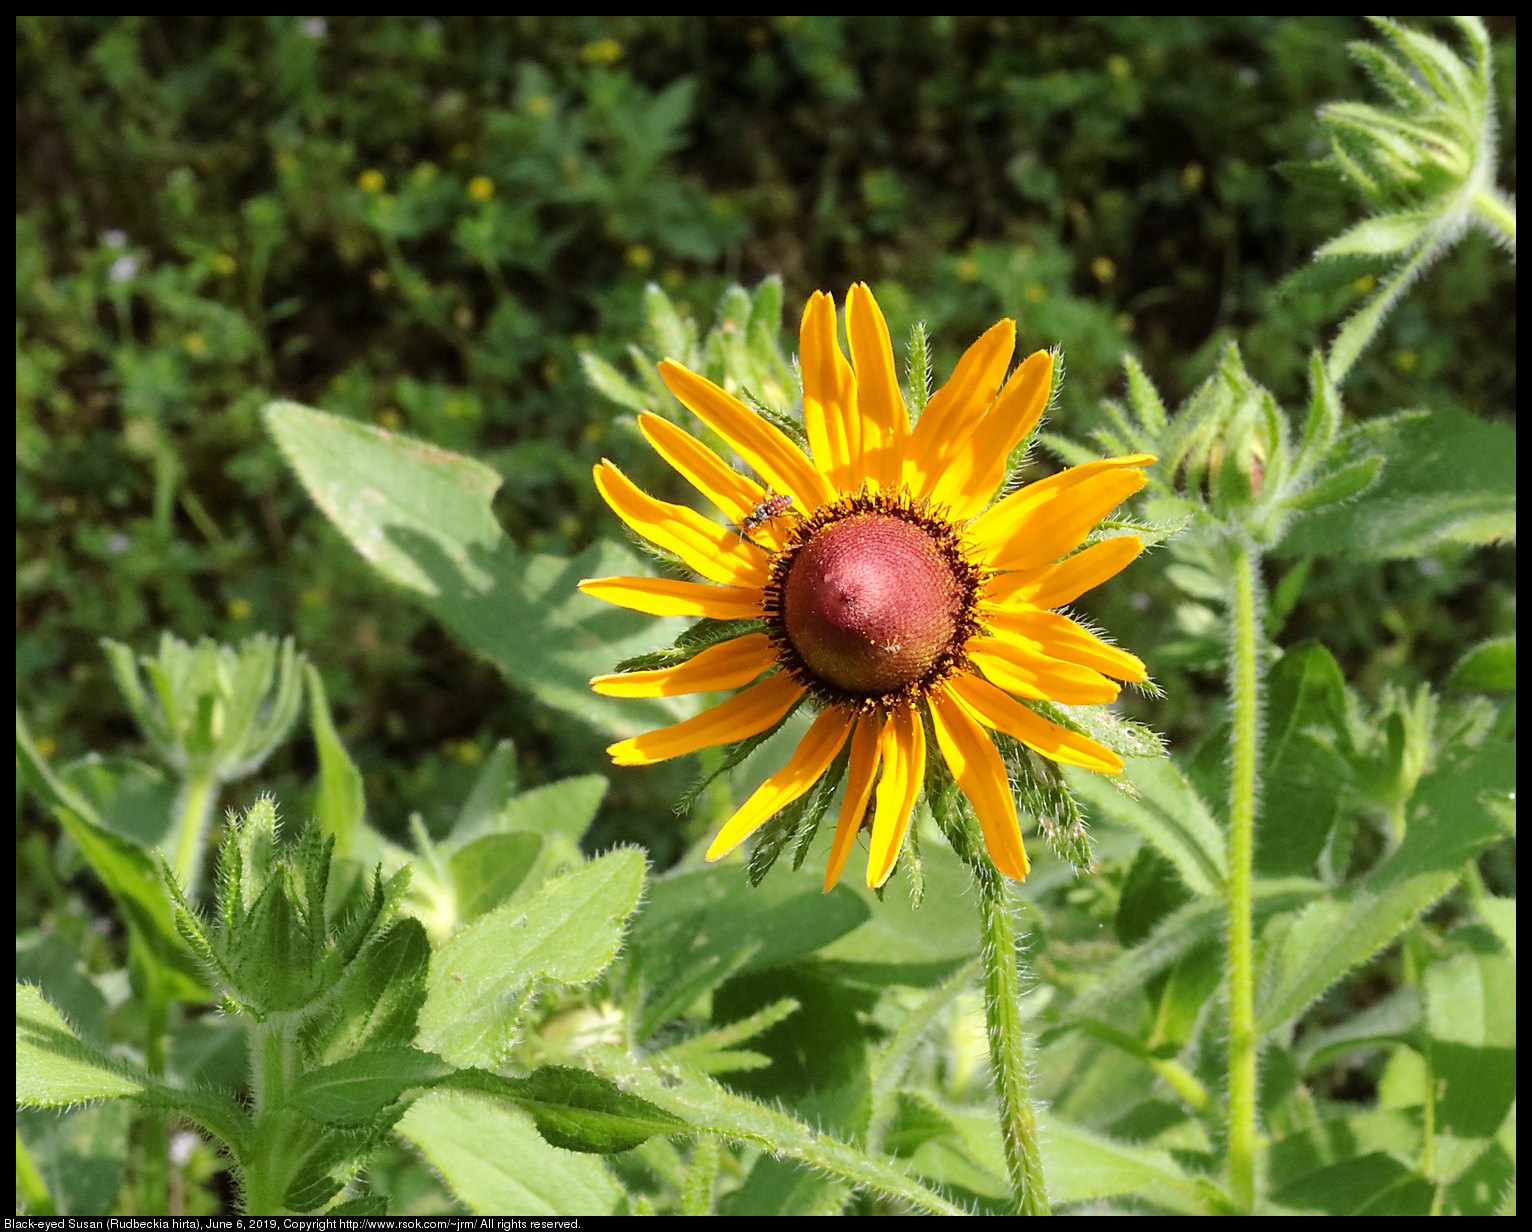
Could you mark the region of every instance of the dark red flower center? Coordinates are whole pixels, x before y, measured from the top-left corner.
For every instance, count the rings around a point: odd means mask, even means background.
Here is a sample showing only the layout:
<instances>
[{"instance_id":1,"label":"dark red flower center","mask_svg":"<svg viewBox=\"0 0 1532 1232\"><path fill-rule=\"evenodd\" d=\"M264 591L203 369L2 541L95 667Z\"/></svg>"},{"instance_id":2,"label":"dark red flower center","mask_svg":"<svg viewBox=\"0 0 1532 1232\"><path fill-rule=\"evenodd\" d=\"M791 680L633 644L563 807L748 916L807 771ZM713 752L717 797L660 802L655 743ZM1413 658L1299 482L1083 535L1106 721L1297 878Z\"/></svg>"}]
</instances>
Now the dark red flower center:
<instances>
[{"instance_id":1,"label":"dark red flower center","mask_svg":"<svg viewBox=\"0 0 1532 1232\"><path fill-rule=\"evenodd\" d=\"M807 669L846 692L870 696L899 691L924 678L953 643L963 609L965 593L947 555L921 526L896 516L868 512L837 520L815 531L795 554L784 586L782 616L788 638Z\"/></svg>"}]
</instances>

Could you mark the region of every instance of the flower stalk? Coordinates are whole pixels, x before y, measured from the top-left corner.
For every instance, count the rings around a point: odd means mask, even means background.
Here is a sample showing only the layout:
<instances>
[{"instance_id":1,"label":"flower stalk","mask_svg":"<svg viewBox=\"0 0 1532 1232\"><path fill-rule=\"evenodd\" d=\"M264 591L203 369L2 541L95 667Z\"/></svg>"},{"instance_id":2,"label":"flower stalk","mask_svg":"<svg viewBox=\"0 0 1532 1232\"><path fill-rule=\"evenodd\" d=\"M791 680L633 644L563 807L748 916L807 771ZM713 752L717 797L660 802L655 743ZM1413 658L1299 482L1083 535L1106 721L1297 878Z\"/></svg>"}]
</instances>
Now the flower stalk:
<instances>
[{"instance_id":1,"label":"flower stalk","mask_svg":"<svg viewBox=\"0 0 1532 1232\"><path fill-rule=\"evenodd\" d=\"M1230 692L1233 721L1231 754L1230 821L1226 915L1229 999L1228 1156L1230 1195L1237 1209L1248 1214L1254 1205L1256 1131L1257 1039L1254 1020L1251 888L1257 787L1256 777L1259 735L1259 616L1257 602L1259 551L1247 537L1238 534L1231 539L1229 611L1231 616Z\"/></svg>"},{"instance_id":2,"label":"flower stalk","mask_svg":"<svg viewBox=\"0 0 1532 1232\"><path fill-rule=\"evenodd\" d=\"M1021 1215L1050 1215L1026 1065L1015 932L1010 898L1004 878L985 855L977 854L971 865L979 892L987 1027L1004 1149L1017 1213Z\"/></svg>"}]
</instances>

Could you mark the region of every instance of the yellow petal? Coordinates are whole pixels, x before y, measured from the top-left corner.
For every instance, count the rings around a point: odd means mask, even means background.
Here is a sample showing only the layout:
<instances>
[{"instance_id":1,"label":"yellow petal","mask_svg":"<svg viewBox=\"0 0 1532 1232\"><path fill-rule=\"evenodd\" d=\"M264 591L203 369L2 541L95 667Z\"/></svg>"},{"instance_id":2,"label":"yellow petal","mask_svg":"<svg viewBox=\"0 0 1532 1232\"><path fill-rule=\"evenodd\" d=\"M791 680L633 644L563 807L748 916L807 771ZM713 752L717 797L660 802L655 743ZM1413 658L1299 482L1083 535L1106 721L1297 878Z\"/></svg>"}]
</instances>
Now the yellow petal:
<instances>
[{"instance_id":1,"label":"yellow petal","mask_svg":"<svg viewBox=\"0 0 1532 1232\"><path fill-rule=\"evenodd\" d=\"M1015 347L1015 322L1006 318L990 328L965 352L949 380L930 397L911 433L909 452L905 460L904 477L916 500L932 494L939 479L954 457L964 452L971 434L977 428L1001 387Z\"/></svg>"},{"instance_id":2,"label":"yellow petal","mask_svg":"<svg viewBox=\"0 0 1532 1232\"><path fill-rule=\"evenodd\" d=\"M772 815L802 795L820 778L839 752L851 728L851 714L839 708L833 707L821 713L804 736L786 766L765 781L724 825L708 850L706 857L709 861L716 860L729 852Z\"/></svg>"},{"instance_id":3,"label":"yellow petal","mask_svg":"<svg viewBox=\"0 0 1532 1232\"><path fill-rule=\"evenodd\" d=\"M1010 735L1035 751L1055 761L1113 775L1120 773L1123 765L1120 757L1094 740L1044 719L994 686L975 676L957 676L948 682L949 693L980 722Z\"/></svg>"},{"instance_id":4,"label":"yellow petal","mask_svg":"<svg viewBox=\"0 0 1532 1232\"><path fill-rule=\"evenodd\" d=\"M598 676L591 681L591 687L599 694L621 697L647 697L670 696L739 688L749 683L777 661L766 633L757 632L709 646L685 662L669 668Z\"/></svg>"},{"instance_id":5,"label":"yellow petal","mask_svg":"<svg viewBox=\"0 0 1532 1232\"><path fill-rule=\"evenodd\" d=\"M767 560L763 552L742 542L734 531L714 523L690 508L657 500L639 489L608 461L603 459L594 469L595 482L604 499L625 522L647 540L676 553L692 570L715 581L742 586L761 587L767 581Z\"/></svg>"},{"instance_id":6,"label":"yellow petal","mask_svg":"<svg viewBox=\"0 0 1532 1232\"><path fill-rule=\"evenodd\" d=\"M1010 453L1036 425L1046 408L1052 380L1053 356L1046 351L1034 352L1020 365L987 413L938 480L933 490L933 502L949 507L951 517L958 521L975 515L984 508L1004 478Z\"/></svg>"},{"instance_id":7,"label":"yellow petal","mask_svg":"<svg viewBox=\"0 0 1532 1232\"><path fill-rule=\"evenodd\" d=\"M612 577L581 580L578 589L599 599L635 610L661 616L704 616L722 620L759 618L762 614L764 589L726 587L666 578Z\"/></svg>"},{"instance_id":8,"label":"yellow petal","mask_svg":"<svg viewBox=\"0 0 1532 1232\"><path fill-rule=\"evenodd\" d=\"M999 636L970 639L965 648L968 659L997 685L1021 696L1073 705L1098 704L1115 700L1120 691L1119 686L1093 669L1052 656L1045 646L1006 631Z\"/></svg>"},{"instance_id":9,"label":"yellow petal","mask_svg":"<svg viewBox=\"0 0 1532 1232\"><path fill-rule=\"evenodd\" d=\"M1141 470L1125 468L1100 469L1078 480L1045 488L1040 494L1032 491L1050 480L1022 489L979 516L968 528L990 568L1000 570L1033 568L1056 562L1077 547L1104 516L1147 482ZM1077 467L1062 473L1066 476L1088 467Z\"/></svg>"},{"instance_id":10,"label":"yellow petal","mask_svg":"<svg viewBox=\"0 0 1532 1232\"><path fill-rule=\"evenodd\" d=\"M1103 540L1053 565L998 575L984 583L983 598L995 604L1022 603L1043 609L1053 609L1071 602L1087 591L1116 575L1142 552L1144 544L1135 536L1128 535Z\"/></svg>"},{"instance_id":11,"label":"yellow petal","mask_svg":"<svg viewBox=\"0 0 1532 1232\"><path fill-rule=\"evenodd\" d=\"M846 313L847 335L857 382L857 397L862 429L862 454L856 475L873 480L878 489L891 489L903 481L903 460L909 432L908 414L899 388L887 324L866 283L857 283L848 292Z\"/></svg>"},{"instance_id":12,"label":"yellow petal","mask_svg":"<svg viewBox=\"0 0 1532 1232\"><path fill-rule=\"evenodd\" d=\"M716 706L684 721L609 746L606 751L618 765L645 765L669 759L707 747L741 740L765 730L784 716L804 690L784 672L779 672Z\"/></svg>"},{"instance_id":13,"label":"yellow petal","mask_svg":"<svg viewBox=\"0 0 1532 1232\"><path fill-rule=\"evenodd\" d=\"M884 883L892 872L909 823L913 808L924 780L926 752L923 725L914 707L904 706L895 711L884 728L881 741L883 774L878 786L876 810L868 861L867 882L869 888L876 888Z\"/></svg>"},{"instance_id":14,"label":"yellow petal","mask_svg":"<svg viewBox=\"0 0 1532 1232\"><path fill-rule=\"evenodd\" d=\"M1065 615L1031 608L990 608L983 611L982 622L997 632L1026 639L1042 648L1050 657L1087 668L1121 680L1142 681L1147 679L1146 667L1137 657L1106 642Z\"/></svg>"},{"instance_id":15,"label":"yellow petal","mask_svg":"<svg viewBox=\"0 0 1532 1232\"><path fill-rule=\"evenodd\" d=\"M958 785L973 806L980 823L988 851L997 868L1006 876L1021 881L1029 870L1007 772L999 753L985 731L954 697L939 690L931 695L931 711L934 731L945 762Z\"/></svg>"},{"instance_id":16,"label":"yellow petal","mask_svg":"<svg viewBox=\"0 0 1532 1232\"><path fill-rule=\"evenodd\" d=\"M834 497L830 485L791 439L770 423L710 381L667 359L659 364L659 374L674 395L733 446L743 459L776 491L792 496L801 513L810 513Z\"/></svg>"},{"instance_id":17,"label":"yellow petal","mask_svg":"<svg viewBox=\"0 0 1532 1232\"><path fill-rule=\"evenodd\" d=\"M874 715L864 715L858 719L853 737L846 784L836 830L826 869L824 891L829 892L837 883L861 825L874 784L879 761L880 723Z\"/></svg>"},{"instance_id":18,"label":"yellow petal","mask_svg":"<svg viewBox=\"0 0 1532 1232\"><path fill-rule=\"evenodd\" d=\"M679 427L656 415L642 412L639 417L640 429L656 451L722 512L736 523L750 512L765 496L762 486L725 463L713 450Z\"/></svg>"},{"instance_id":19,"label":"yellow petal","mask_svg":"<svg viewBox=\"0 0 1532 1232\"><path fill-rule=\"evenodd\" d=\"M815 464L838 492L853 489L852 460L860 456L860 422L857 410L857 389L854 373L840 348L837 336L837 317L833 299L824 292L815 292L806 303L800 333L800 357L805 425Z\"/></svg>"}]
</instances>

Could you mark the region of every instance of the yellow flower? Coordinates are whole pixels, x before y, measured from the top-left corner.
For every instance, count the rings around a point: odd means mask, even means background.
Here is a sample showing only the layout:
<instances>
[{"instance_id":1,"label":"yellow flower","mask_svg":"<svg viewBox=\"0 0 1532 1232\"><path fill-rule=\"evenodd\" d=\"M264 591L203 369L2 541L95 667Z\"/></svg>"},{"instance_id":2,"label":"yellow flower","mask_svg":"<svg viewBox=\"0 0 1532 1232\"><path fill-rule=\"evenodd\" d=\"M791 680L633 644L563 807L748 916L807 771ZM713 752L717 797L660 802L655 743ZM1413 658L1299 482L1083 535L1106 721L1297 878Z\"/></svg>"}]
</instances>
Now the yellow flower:
<instances>
[{"instance_id":1,"label":"yellow flower","mask_svg":"<svg viewBox=\"0 0 1532 1232\"><path fill-rule=\"evenodd\" d=\"M1004 733L1051 760L1116 775L1121 758L1095 741L1044 719L1016 697L1079 705L1113 701L1121 680L1146 680L1143 663L1055 610L1124 568L1143 548L1136 536L1109 538L1077 551L1104 515L1141 487L1152 456L1140 454L1076 466L989 503L1006 476L1008 455L1035 427L1049 399L1053 357L1037 351L1005 379L1014 352L1015 322L1003 319L972 345L912 429L900 390L885 320L868 287L858 284L845 303L850 363L839 348L834 301L821 291L805 307L801 336L803 411L809 452L724 390L668 359L658 369L674 395L732 446L762 481L737 473L704 444L658 415L640 415L641 430L656 450L740 529L646 495L605 459L595 469L595 482L607 502L632 529L678 557L707 582L633 577L587 579L580 588L607 601L657 615L759 620L760 629L709 646L676 667L596 677L596 692L642 698L750 687L693 718L610 746L618 765L648 764L763 733L805 698L820 712L784 768L770 776L723 826L706 855L717 860L811 787L850 742L844 796L826 870L825 890L836 884L871 801L873 807L867 884L880 886L892 872L924 781L929 730L955 782L972 804L995 866L1018 881L1029 871L1006 767L986 728Z\"/></svg>"}]
</instances>

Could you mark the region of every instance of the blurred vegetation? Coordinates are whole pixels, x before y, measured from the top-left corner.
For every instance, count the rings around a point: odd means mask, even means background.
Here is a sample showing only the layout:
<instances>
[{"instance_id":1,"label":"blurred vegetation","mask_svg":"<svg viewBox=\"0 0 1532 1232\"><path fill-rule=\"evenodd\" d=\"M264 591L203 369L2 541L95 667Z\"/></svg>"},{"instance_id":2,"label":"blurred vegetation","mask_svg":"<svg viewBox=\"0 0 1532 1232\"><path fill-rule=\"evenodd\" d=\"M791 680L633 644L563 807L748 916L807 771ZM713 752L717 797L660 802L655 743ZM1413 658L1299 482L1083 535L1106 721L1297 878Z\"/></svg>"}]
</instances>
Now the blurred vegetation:
<instances>
[{"instance_id":1,"label":"blurred vegetation","mask_svg":"<svg viewBox=\"0 0 1532 1232\"><path fill-rule=\"evenodd\" d=\"M149 651L162 629L234 643L256 632L293 637L322 676L379 827L400 834L411 811L443 827L500 738L513 738L528 786L601 766L601 736L517 693L381 581L315 510L262 431L256 408L289 397L481 457L506 477L496 512L520 549L564 556L620 531L588 479L593 461L609 455L646 489L680 500L682 486L585 379L577 355L587 349L623 366L652 281L707 328L727 286L782 275L790 335L806 294L868 279L899 338L920 318L931 327L940 380L966 343L1001 315L1015 316L1026 351L1062 341L1070 374L1054 428L1082 436L1133 350L1172 404L1192 390L1235 338L1252 373L1288 404L1303 400L1306 356L1364 296L1382 267L1334 263L1328 281L1282 282L1356 215L1346 196L1270 168L1323 154L1313 113L1322 101L1366 94L1344 44L1368 33L1358 18L74 18L17 21L18 699L47 753L68 759L132 739L99 638ZM1315 564L1281 627L1280 641L1320 638L1364 694L1443 678L1468 644L1514 627L1514 557L1510 548L1464 549L1416 561ZM1413 291L1348 383L1348 409L1363 416L1413 406L1514 418L1514 268L1475 235ZM1143 656L1171 696L1137 711L1187 747L1217 730L1221 676L1190 606L1153 558L1101 592L1088 613ZM641 839L664 867L685 845L668 808L690 770L618 771L592 840ZM1507 191L1515 192L1515 22L1493 25ZM302 744L276 753L262 784L297 804L315 766ZM21 857L40 874L17 910L28 921L55 876L41 848Z\"/></svg>"}]
</instances>

